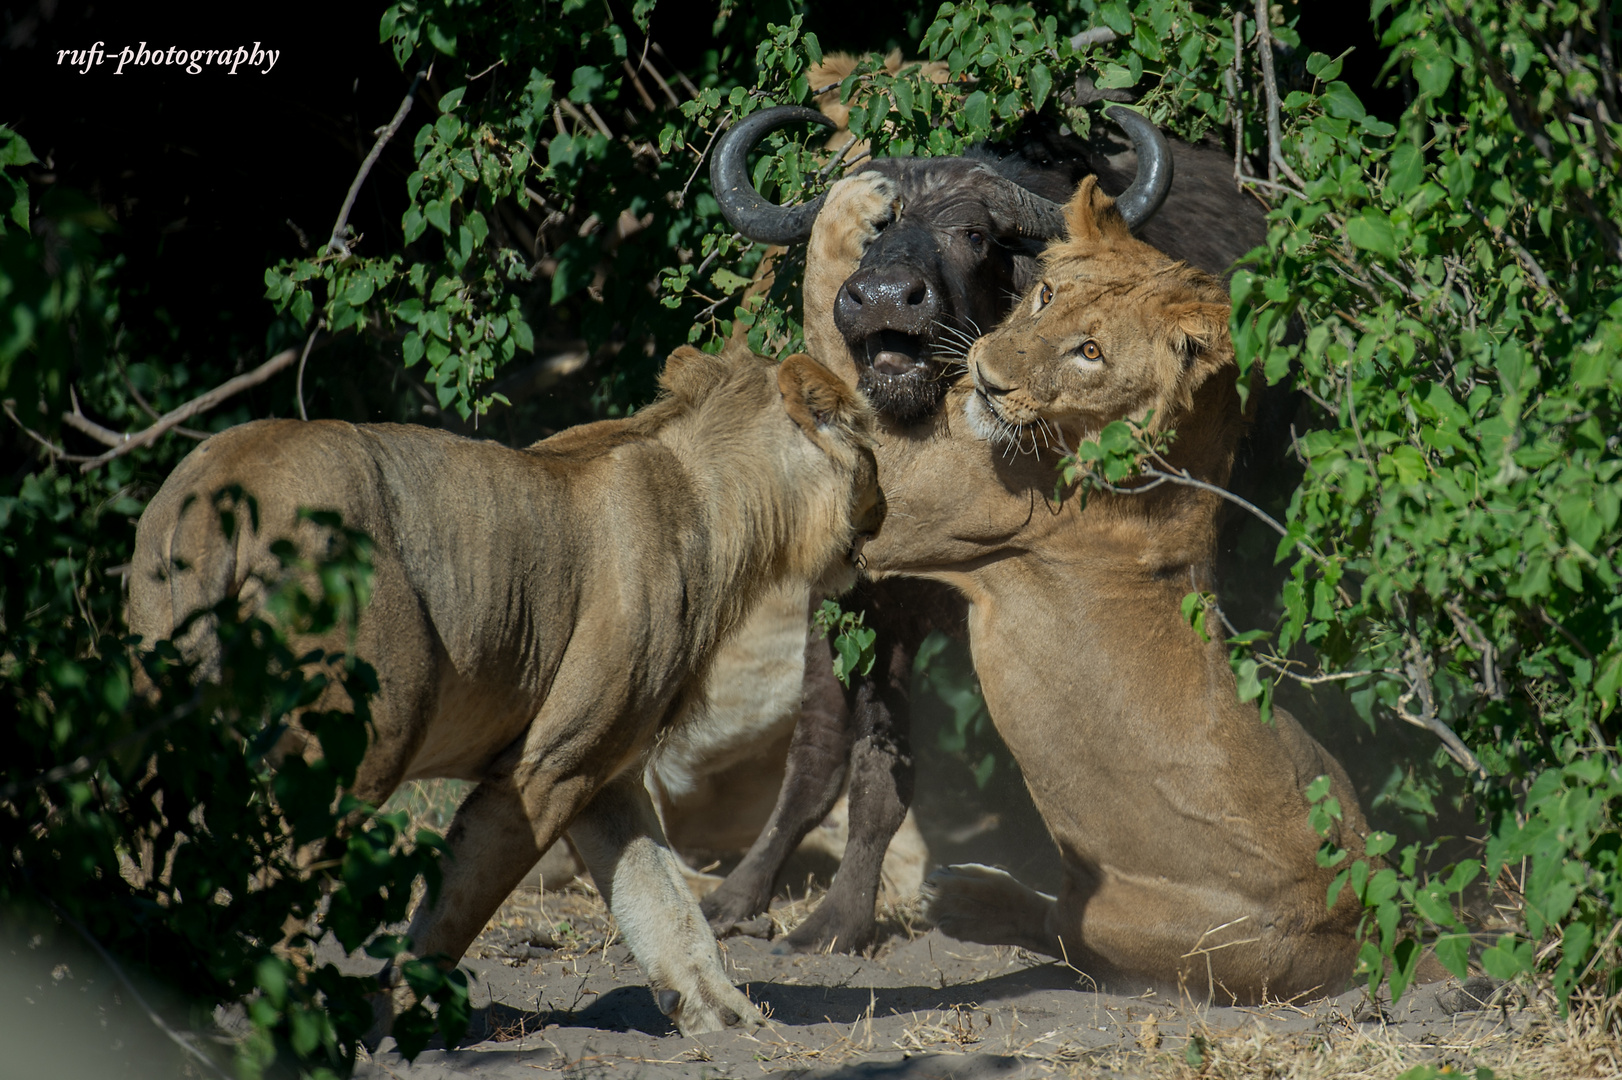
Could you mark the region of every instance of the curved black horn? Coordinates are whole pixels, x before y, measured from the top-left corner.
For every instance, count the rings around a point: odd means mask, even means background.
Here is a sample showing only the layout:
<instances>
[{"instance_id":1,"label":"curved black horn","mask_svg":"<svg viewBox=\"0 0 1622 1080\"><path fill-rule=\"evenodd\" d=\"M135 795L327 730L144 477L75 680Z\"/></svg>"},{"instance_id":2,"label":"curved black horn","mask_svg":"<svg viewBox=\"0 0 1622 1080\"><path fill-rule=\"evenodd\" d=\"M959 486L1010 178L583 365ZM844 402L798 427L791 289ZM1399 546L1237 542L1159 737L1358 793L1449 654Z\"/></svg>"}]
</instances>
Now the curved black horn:
<instances>
[{"instance_id":1,"label":"curved black horn","mask_svg":"<svg viewBox=\"0 0 1622 1080\"><path fill-rule=\"evenodd\" d=\"M752 240L774 244L789 244L808 239L824 198L820 195L813 202L791 207L780 206L764 199L752 185L748 168L749 153L772 131L796 122L813 123L834 129L838 125L816 110L799 106L778 106L759 111L736 123L724 133L711 158L711 179L714 193L727 220L736 230Z\"/></svg>"},{"instance_id":2,"label":"curved black horn","mask_svg":"<svg viewBox=\"0 0 1622 1080\"><path fill-rule=\"evenodd\" d=\"M1173 177L1173 161L1167 141L1155 125L1140 114L1116 105L1105 112L1129 137L1137 156L1137 171L1133 184L1115 200L1116 207L1130 228L1137 230L1157 211L1167 196ZM1061 204L1046 199L1004 177L996 176L997 195L992 208L1014 234L1037 239L1051 239L1064 236L1068 229Z\"/></svg>"},{"instance_id":3,"label":"curved black horn","mask_svg":"<svg viewBox=\"0 0 1622 1080\"><path fill-rule=\"evenodd\" d=\"M1105 115L1126 132L1137 155L1137 176L1129 189L1116 198L1116 207L1131 229L1137 230L1159 209L1168 194L1173 178L1173 160L1168 143L1157 127L1140 113L1115 105L1105 110Z\"/></svg>"}]
</instances>

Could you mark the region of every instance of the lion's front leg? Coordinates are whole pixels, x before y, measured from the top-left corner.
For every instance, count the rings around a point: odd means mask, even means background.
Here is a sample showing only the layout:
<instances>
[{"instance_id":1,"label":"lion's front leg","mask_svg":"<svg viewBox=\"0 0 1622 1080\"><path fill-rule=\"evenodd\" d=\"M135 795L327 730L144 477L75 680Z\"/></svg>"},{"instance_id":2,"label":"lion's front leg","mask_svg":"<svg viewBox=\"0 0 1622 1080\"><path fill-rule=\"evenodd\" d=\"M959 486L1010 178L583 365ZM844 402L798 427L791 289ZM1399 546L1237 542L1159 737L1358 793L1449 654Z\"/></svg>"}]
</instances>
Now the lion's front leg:
<instances>
[{"instance_id":1,"label":"lion's front leg","mask_svg":"<svg viewBox=\"0 0 1622 1080\"><path fill-rule=\"evenodd\" d=\"M807 351L853 385L857 375L848 355L849 350L833 322L835 301L847 278L859 269L863 255L882 229L897 219L901 210L899 188L892 179L872 170L837 181L829 190L809 240L803 289L804 333Z\"/></svg>"},{"instance_id":2,"label":"lion's front leg","mask_svg":"<svg viewBox=\"0 0 1622 1080\"><path fill-rule=\"evenodd\" d=\"M754 1027L765 1023L760 1011L725 976L715 938L682 874L679 862L667 846L639 771L624 773L601 790L569 827L570 837L591 871L631 951L646 972L658 1006L686 1036L708 1033L739 1025Z\"/></svg>"}]
</instances>

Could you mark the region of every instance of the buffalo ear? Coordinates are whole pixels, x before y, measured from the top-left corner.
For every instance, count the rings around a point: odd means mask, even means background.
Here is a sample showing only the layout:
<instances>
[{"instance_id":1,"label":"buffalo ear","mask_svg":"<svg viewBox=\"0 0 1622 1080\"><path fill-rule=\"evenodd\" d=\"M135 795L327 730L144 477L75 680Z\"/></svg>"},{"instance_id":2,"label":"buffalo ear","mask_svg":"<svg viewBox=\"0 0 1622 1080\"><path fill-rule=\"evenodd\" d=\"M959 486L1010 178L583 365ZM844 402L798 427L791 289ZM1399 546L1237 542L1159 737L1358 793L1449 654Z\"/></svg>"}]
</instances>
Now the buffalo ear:
<instances>
[{"instance_id":1,"label":"buffalo ear","mask_svg":"<svg viewBox=\"0 0 1622 1080\"><path fill-rule=\"evenodd\" d=\"M1115 205L1115 199L1102 191L1094 174L1083 179L1064 210L1071 245L1085 253L1101 247L1108 247L1118 239L1130 239L1131 232Z\"/></svg>"},{"instance_id":2,"label":"buffalo ear","mask_svg":"<svg viewBox=\"0 0 1622 1080\"><path fill-rule=\"evenodd\" d=\"M684 344L669 355L659 378L659 386L678 399L691 402L699 399L724 380L729 369L728 363L720 357Z\"/></svg>"},{"instance_id":3,"label":"buffalo ear","mask_svg":"<svg viewBox=\"0 0 1622 1080\"><path fill-rule=\"evenodd\" d=\"M778 371L778 388L783 396L785 408L791 418L820 445L822 434L834 427L850 427L866 406L863 398L819 362L805 354L794 354L782 361Z\"/></svg>"}]
</instances>

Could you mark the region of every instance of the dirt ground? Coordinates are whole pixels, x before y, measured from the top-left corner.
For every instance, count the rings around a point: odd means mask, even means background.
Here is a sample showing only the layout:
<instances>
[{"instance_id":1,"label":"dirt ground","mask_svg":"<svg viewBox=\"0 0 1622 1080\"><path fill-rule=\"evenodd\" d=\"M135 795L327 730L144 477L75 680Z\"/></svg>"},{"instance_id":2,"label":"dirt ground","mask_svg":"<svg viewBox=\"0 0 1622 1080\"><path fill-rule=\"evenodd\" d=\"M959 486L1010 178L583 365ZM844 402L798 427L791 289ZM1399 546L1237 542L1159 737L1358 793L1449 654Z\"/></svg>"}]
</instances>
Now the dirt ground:
<instances>
[{"instance_id":1,"label":"dirt ground","mask_svg":"<svg viewBox=\"0 0 1622 1080\"><path fill-rule=\"evenodd\" d=\"M1216 1075L1393 1077L1424 1061L1463 1071L1505 1064L1548 1018L1519 997L1482 981L1437 983L1411 992L1396 1006L1375 1007L1360 990L1312 1003L1227 1008L1198 998L1117 987L1096 991L1074 969L1016 950L967 944L910 925L905 912L889 912L888 935L870 957L776 954L765 937L732 936L723 942L723 956L734 978L771 1018L763 1030L684 1039L658 1011L640 972L590 887L576 886L559 893L523 888L506 904L464 962L475 975L473 1028L461 1048L432 1048L407 1064L387 1042L356 1071L358 1077L409 1080L530 1077L538 1071L679 1080L767 1075L976 1080L983 1077ZM805 900L779 904L756 930L778 935L810 909Z\"/></svg>"}]
</instances>

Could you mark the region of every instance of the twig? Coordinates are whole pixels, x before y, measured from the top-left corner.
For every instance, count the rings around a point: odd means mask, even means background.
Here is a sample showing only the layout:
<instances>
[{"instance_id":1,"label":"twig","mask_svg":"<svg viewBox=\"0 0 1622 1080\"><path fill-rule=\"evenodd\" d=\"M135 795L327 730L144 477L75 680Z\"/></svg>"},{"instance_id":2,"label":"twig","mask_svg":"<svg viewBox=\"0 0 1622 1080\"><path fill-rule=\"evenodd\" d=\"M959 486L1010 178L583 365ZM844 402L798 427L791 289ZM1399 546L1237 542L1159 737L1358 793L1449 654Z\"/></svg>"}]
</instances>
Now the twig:
<instances>
[{"instance_id":1,"label":"twig","mask_svg":"<svg viewBox=\"0 0 1622 1080\"><path fill-rule=\"evenodd\" d=\"M1545 608L1540 605L1533 610L1543 621L1558 632L1592 664L1595 660L1595 656L1591 650L1568 629L1549 614Z\"/></svg>"},{"instance_id":2,"label":"twig","mask_svg":"<svg viewBox=\"0 0 1622 1080\"><path fill-rule=\"evenodd\" d=\"M429 74L432 68L431 64L419 70L389 125L382 132L360 167L348 191L330 235L327 248L343 257L349 257L350 251L344 237L347 227L347 220L362 184L371 169L380 156L384 147L402 124L411 107L418 88Z\"/></svg>"},{"instance_id":3,"label":"twig","mask_svg":"<svg viewBox=\"0 0 1622 1080\"><path fill-rule=\"evenodd\" d=\"M127 436L123 433L115 432L83 416L75 389L70 385L70 400L72 404L72 411L61 414L64 422L106 446L116 446L122 443Z\"/></svg>"},{"instance_id":4,"label":"twig","mask_svg":"<svg viewBox=\"0 0 1622 1080\"><path fill-rule=\"evenodd\" d=\"M628 59L622 59L622 66L631 80L633 87L647 110L652 113L657 110L656 104L638 77L636 69L631 66Z\"/></svg>"},{"instance_id":5,"label":"twig","mask_svg":"<svg viewBox=\"0 0 1622 1080\"><path fill-rule=\"evenodd\" d=\"M1113 43L1120 38L1120 34L1105 25L1104 27L1095 27L1077 34L1070 39L1070 47L1075 51L1087 46Z\"/></svg>"},{"instance_id":6,"label":"twig","mask_svg":"<svg viewBox=\"0 0 1622 1080\"><path fill-rule=\"evenodd\" d=\"M130 378L127 370L119 360L120 372L127 389L139 407L151 417L156 420L161 414L148 402ZM176 425L174 429L177 433L198 440L202 440L210 437L210 433Z\"/></svg>"},{"instance_id":7,"label":"twig","mask_svg":"<svg viewBox=\"0 0 1622 1080\"><path fill-rule=\"evenodd\" d=\"M1268 0L1256 0L1257 48L1261 64L1266 101L1269 153L1269 181L1277 183L1280 171L1299 187L1305 187L1305 183L1285 161L1281 146L1280 102L1273 63L1273 41L1271 33Z\"/></svg>"},{"instance_id":8,"label":"twig","mask_svg":"<svg viewBox=\"0 0 1622 1080\"><path fill-rule=\"evenodd\" d=\"M1494 238L1511 249L1522 266L1532 277L1553 302L1557 315L1564 324L1571 325L1572 319L1561 297L1553 288L1545 272L1532 254L1508 231L1493 224L1488 217L1476 208L1470 200L1465 200L1465 207L1490 230Z\"/></svg>"},{"instance_id":9,"label":"twig","mask_svg":"<svg viewBox=\"0 0 1622 1080\"><path fill-rule=\"evenodd\" d=\"M308 336L299 361L296 380L296 396L301 420L308 421L303 394L303 382L306 363L317 333L324 327L324 320L317 319L317 323Z\"/></svg>"},{"instance_id":10,"label":"twig","mask_svg":"<svg viewBox=\"0 0 1622 1080\"><path fill-rule=\"evenodd\" d=\"M92 459L82 456L69 454L63 449L50 442L46 437L27 427L20 419L13 410L13 404L9 399L0 404L7 415L25 435L51 453L54 458L71 462L84 462Z\"/></svg>"},{"instance_id":11,"label":"twig","mask_svg":"<svg viewBox=\"0 0 1622 1080\"><path fill-rule=\"evenodd\" d=\"M1377 489L1381 486L1378 471L1365 443L1355 414L1354 395L1352 384L1352 371L1350 365L1348 365L1344 397L1345 408L1362 456L1369 469Z\"/></svg>"},{"instance_id":12,"label":"twig","mask_svg":"<svg viewBox=\"0 0 1622 1080\"><path fill-rule=\"evenodd\" d=\"M183 1035L169 1026L148 1003L112 956L84 926L65 911L51 898L40 893L41 898L60 918L77 932L95 951L128 991L136 1003L146 1014L151 1023L186 1053L200 1062L213 1074L229 1080L230 1076L210 1058L204 1054Z\"/></svg>"},{"instance_id":13,"label":"twig","mask_svg":"<svg viewBox=\"0 0 1622 1080\"><path fill-rule=\"evenodd\" d=\"M1398 700L1395 710L1398 717L1411 724L1432 731L1442 742L1444 747L1457 763L1486 779L1488 773L1475 756L1446 723L1436 716L1434 697L1418 641L1413 641L1410 658L1405 666L1409 689ZM1417 715L1410 713L1405 706L1417 696L1420 700L1421 712Z\"/></svg>"},{"instance_id":14,"label":"twig","mask_svg":"<svg viewBox=\"0 0 1622 1080\"><path fill-rule=\"evenodd\" d=\"M1233 112L1232 120L1234 131L1234 176L1237 189L1243 181L1242 157L1243 153L1243 93L1242 70L1243 42L1242 27L1244 14L1237 10L1232 17L1234 58L1231 74L1232 83L1231 96Z\"/></svg>"},{"instance_id":15,"label":"twig","mask_svg":"<svg viewBox=\"0 0 1622 1080\"><path fill-rule=\"evenodd\" d=\"M1257 662L1282 676L1290 678L1304 686L1309 687L1332 682L1348 680L1381 674L1400 675L1395 669L1368 669L1312 675L1301 675L1289 669L1286 664L1301 662L1274 655L1252 653ZM1238 637L1240 633L1213 596L1206 594L1205 604L1216 613L1230 637ZM1190 568L1191 580L1194 571Z\"/></svg>"},{"instance_id":16,"label":"twig","mask_svg":"<svg viewBox=\"0 0 1622 1080\"><path fill-rule=\"evenodd\" d=\"M1267 180L1238 173L1238 162L1236 153L1236 174L1241 184L1248 184L1280 191L1297 197L1305 201L1309 200L1307 195L1300 189L1283 183Z\"/></svg>"},{"instance_id":17,"label":"twig","mask_svg":"<svg viewBox=\"0 0 1622 1080\"><path fill-rule=\"evenodd\" d=\"M719 135L729 126L734 114L730 109L717 125L704 149L699 155L693 170L683 185L677 196L675 205L678 209L684 206L686 194L702 168L705 160L709 157L710 151Z\"/></svg>"},{"instance_id":18,"label":"twig","mask_svg":"<svg viewBox=\"0 0 1622 1080\"><path fill-rule=\"evenodd\" d=\"M1504 696L1495 665L1496 651L1479 625L1465 613L1457 600L1449 600L1443 606L1467 644L1479 653L1481 666L1483 691L1489 700L1502 701Z\"/></svg>"},{"instance_id":19,"label":"twig","mask_svg":"<svg viewBox=\"0 0 1622 1080\"><path fill-rule=\"evenodd\" d=\"M639 70L647 70L668 101L672 108L679 108L681 102L674 93L667 82L652 64L646 62L646 49L639 65Z\"/></svg>"},{"instance_id":20,"label":"twig","mask_svg":"<svg viewBox=\"0 0 1622 1080\"><path fill-rule=\"evenodd\" d=\"M677 78L694 99L699 98L702 94L681 69L680 67L671 62L660 45L655 41L651 47L660 57L671 63Z\"/></svg>"},{"instance_id":21,"label":"twig","mask_svg":"<svg viewBox=\"0 0 1622 1080\"><path fill-rule=\"evenodd\" d=\"M87 472L139 447L150 444L168 431L195 415L212 408L235 394L264 382L295 362L300 353L295 349L287 349L268 360L252 371L236 377L176 408L145 429L131 435L117 446L97 457L89 459L73 458L67 460L84 460L81 471Z\"/></svg>"}]
</instances>

